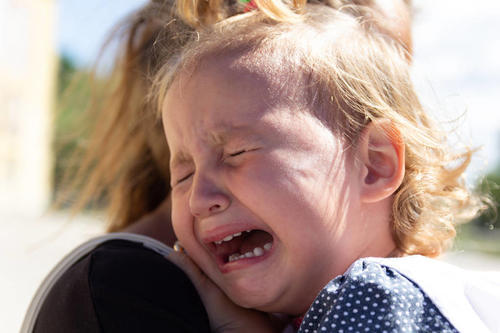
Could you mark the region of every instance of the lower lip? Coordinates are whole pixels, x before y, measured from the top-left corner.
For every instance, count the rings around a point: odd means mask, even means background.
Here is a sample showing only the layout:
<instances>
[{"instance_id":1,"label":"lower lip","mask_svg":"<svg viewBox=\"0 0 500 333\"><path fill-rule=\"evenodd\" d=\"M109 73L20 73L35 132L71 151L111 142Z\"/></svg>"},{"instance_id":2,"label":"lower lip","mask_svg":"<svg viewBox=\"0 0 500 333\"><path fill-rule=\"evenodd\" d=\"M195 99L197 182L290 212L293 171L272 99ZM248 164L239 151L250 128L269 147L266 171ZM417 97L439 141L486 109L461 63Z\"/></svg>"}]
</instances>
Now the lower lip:
<instances>
[{"instance_id":1,"label":"lower lip","mask_svg":"<svg viewBox=\"0 0 500 333\"><path fill-rule=\"evenodd\" d=\"M267 259L274 251L274 246L268 251L267 251L262 255L257 257L245 258L230 262L225 263L219 262L218 265L219 269L223 274L231 272L237 270L244 269L259 263Z\"/></svg>"}]
</instances>

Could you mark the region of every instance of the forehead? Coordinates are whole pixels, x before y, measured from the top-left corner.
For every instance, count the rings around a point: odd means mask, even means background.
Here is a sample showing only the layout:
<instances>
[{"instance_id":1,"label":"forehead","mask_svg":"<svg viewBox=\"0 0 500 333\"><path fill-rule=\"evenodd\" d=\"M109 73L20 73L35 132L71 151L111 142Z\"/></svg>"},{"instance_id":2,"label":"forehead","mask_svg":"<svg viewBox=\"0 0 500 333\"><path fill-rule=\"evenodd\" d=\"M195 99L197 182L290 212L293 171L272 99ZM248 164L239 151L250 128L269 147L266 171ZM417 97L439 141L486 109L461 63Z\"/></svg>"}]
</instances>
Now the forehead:
<instances>
[{"instance_id":1,"label":"forehead","mask_svg":"<svg viewBox=\"0 0 500 333\"><path fill-rule=\"evenodd\" d=\"M226 128L237 128L266 115L269 110L284 104L298 105L292 101L298 98L291 91L291 86L285 83L290 81L289 74L266 61L264 65L252 59L250 55L229 55L205 60L192 71L180 72L168 90L163 106L162 114L169 144L179 136L190 135L180 124L190 122L193 128L210 128L214 130Z\"/></svg>"}]
</instances>

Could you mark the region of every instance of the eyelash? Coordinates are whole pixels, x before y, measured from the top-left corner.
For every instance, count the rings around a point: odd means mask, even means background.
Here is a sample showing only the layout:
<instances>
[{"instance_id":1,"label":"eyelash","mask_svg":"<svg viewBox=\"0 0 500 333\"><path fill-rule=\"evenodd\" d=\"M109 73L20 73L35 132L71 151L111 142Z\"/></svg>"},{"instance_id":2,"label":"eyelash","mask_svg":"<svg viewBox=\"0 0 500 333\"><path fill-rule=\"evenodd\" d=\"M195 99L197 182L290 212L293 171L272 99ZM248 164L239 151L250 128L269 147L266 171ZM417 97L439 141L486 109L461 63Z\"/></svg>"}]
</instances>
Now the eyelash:
<instances>
[{"instance_id":1,"label":"eyelash","mask_svg":"<svg viewBox=\"0 0 500 333\"><path fill-rule=\"evenodd\" d=\"M242 154L246 152L248 152L248 150L242 150L238 151L234 153L228 154L228 157L235 157Z\"/></svg>"},{"instance_id":2,"label":"eyelash","mask_svg":"<svg viewBox=\"0 0 500 333\"><path fill-rule=\"evenodd\" d=\"M193 175L193 172L190 173L178 180L177 179L176 185L186 180Z\"/></svg>"},{"instance_id":3,"label":"eyelash","mask_svg":"<svg viewBox=\"0 0 500 333\"><path fill-rule=\"evenodd\" d=\"M247 149L245 150L240 150L233 153L227 155L223 158L224 160L231 157L236 157L248 152L255 150L257 149ZM183 182L193 175L195 173L193 172L190 173L183 177L178 180L177 179L176 185Z\"/></svg>"}]
</instances>

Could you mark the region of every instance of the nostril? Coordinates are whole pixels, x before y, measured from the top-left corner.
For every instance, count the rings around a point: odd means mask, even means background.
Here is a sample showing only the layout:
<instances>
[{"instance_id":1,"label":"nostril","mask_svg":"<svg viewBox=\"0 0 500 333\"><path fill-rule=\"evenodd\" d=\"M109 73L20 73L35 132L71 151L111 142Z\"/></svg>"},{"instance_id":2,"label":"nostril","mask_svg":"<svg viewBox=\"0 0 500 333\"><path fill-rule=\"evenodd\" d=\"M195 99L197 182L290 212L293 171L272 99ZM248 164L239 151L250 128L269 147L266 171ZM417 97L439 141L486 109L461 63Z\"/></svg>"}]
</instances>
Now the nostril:
<instances>
[{"instance_id":1,"label":"nostril","mask_svg":"<svg viewBox=\"0 0 500 333\"><path fill-rule=\"evenodd\" d=\"M213 205L210 208L210 212L214 212L219 210L221 209L221 205L217 204Z\"/></svg>"}]
</instances>

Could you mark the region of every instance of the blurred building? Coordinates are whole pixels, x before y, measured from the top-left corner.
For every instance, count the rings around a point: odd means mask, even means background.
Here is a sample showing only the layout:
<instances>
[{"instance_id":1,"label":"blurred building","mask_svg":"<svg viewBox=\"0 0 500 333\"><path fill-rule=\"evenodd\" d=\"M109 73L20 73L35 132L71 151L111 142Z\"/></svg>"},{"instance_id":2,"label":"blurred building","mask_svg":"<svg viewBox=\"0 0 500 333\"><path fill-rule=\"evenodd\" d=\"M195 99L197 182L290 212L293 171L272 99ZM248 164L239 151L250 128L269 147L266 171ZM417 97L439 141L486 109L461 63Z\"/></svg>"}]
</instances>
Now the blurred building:
<instances>
[{"instance_id":1,"label":"blurred building","mask_svg":"<svg viewBox=\"0 0 500 333\"><path fill-rule=\"evenodd\" d=\"M56 59L54 50L56 17L55 0L0 0L0 214L20 214L30 216L38 215L45 210L50 200L51 186L51 156L50 151L51 133L50 129L55 80Z\"/></svg>"}]
</instances>

